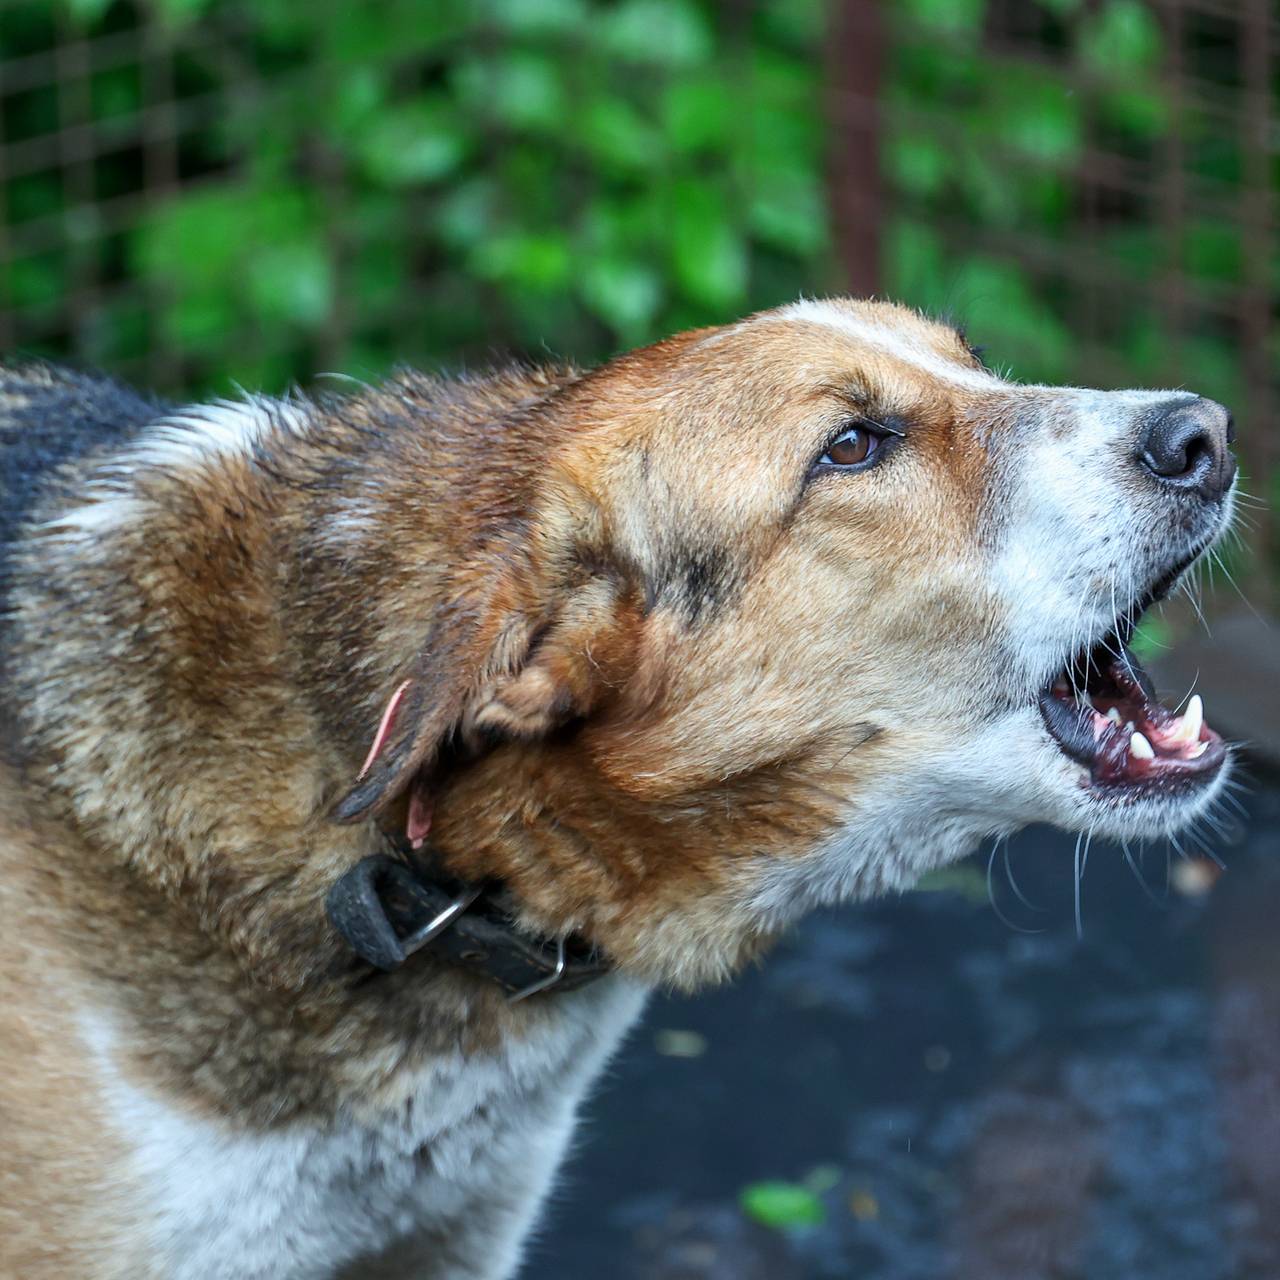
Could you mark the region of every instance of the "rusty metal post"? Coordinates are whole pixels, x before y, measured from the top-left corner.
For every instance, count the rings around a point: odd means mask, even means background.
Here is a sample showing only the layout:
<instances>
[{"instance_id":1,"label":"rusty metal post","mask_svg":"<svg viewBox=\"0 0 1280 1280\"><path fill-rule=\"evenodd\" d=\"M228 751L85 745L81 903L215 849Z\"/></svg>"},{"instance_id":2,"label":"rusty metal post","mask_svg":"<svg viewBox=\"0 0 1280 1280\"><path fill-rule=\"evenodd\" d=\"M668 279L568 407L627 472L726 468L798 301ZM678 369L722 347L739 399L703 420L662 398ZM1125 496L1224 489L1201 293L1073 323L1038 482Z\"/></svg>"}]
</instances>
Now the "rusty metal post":
<instances>
[{"instance_id":1,"label":"rusty metal post","mask_svg":"<svg viewBox=\"0 0 1280 1280\"><path fill-rule=\"evenodd\" d=\"M879 282L879 235L882 212L882 187L879 158L879 125L878 98L885 54L882 17L878 0L834 0L830 12L830 37L827 43L827 107L830 135L828 154L829 194L836 251L848 289L859 296L876 293Z\"/></svg>"},{"instance_id":2,"label":"rusty metal post","mask_svg":"<svg viewBox=\"0 0 1280 1280\"><path fill-rule=\"evenodd\" d=\"M1276 445L1275 390L1268 346L1271 324L1271 264L1275 249L1271 225L1272 193L1270 167L1272 36L1270 0L1247 0L1243 6L1239 45L1243 91L1239 120L1242 175L1240 226L1245 276L1239 299L1239 331L1247 416L1240 442L1252 492L1265 501L1254 513L1253 547L1258 558L1250 582L1250 596L1259 607L1275 603L1272 577L1280 566L1280 547L1276 544L1274 515L1269 509L1270 488L1274 486L1280 458Z\"/></svg>"}]
</instances>

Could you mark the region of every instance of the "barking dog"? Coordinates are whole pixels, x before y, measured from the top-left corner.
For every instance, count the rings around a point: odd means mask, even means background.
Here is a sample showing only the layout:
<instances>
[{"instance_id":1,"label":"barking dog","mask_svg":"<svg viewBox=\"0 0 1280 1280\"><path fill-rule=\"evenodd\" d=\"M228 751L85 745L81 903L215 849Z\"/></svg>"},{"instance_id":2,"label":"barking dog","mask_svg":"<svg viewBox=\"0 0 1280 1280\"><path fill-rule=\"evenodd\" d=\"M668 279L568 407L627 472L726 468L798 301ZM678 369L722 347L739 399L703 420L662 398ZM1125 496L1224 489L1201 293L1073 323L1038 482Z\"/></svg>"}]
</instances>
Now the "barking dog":
<instances>
[{"instance_id":1,"label":"barking dog","mask_svg":"<svg viewBox=\"0 0 1280 1280\"><path fill-rule=\"evenodd\" d=\"M579 1099L655 983L688 989L727 977L811 906L907 887L922 873L1034 820L1125 838L1174 831L1205 810L1223 783L1229 753L1193 703L1181 718L1160 706L1125 644L1144 609L1165 594L1230 521L1234 472L1226 410L1186 392L1104 392L1011 384L984 367L956 332L886 303L805 302L662 342L588 372L553 366L443 382L408 372L347 397L165 407L108 382L38 366L0 374L5 760L0 785L0 1272L26 1278L508 1277L563 1149Z\"/></svg>"}]
</instances>

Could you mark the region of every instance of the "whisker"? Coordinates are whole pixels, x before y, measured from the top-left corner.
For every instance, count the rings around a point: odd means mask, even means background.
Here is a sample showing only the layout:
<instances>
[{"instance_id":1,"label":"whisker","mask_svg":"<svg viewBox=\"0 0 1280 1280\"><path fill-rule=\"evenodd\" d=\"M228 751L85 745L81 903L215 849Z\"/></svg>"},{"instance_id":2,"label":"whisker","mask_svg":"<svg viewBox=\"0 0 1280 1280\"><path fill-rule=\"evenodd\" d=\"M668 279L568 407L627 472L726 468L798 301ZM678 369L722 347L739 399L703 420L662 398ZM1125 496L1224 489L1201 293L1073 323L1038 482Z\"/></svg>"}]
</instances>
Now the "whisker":
<instances>
[{"instance_id":1,"label":"whisker","mask_svg":"<svg viewBox=\"0 0 1280 1280\"><path fill-rule=\"evenodd\" d=\"M1025 934L1031 934L1043 932L1043 930L1018 925L1006 916L998 904L994 889L993 871L996 854L1002 843L1003 839L997 839L992 846L987 865L986 876L988 899L994 913L999 921L1012 931Z\"/></svg>"},{"instance_id":2,"label":"whisker","mask_svg":"<svg viewBox=\"0 0 1280 1280\"><path fill-rule=\"evenodd\" d=\"M1165 905L1148 884L1131 852L1127 841L1121 841L1122 852L1128 866L1147 897L1152 903L1158 906Z\"/></svg>"},{"instance_id":3,"label":"whisker","mask_svg":"<svg viewBox=\"0 0 1280 1280\"><path fill-rule=\"evenodd\" d=\"M1009 854L1009 842L1007 837L1002 840L1003 860L1006 877L1010 886L1018 900L1030 910L1043 912L1044 908L1038 907L1030 902L1020 888L1013 874Z\"/></svg>"},{"instance_id":4,"label":"whisker","mask_svg":"<svg viewBox=\"0 0 1280 1280\"><path fill-rule=\"evenodd\" d=\"M1081 884L1082 874L1081 849L1084 833L1082 832L1077 835L1074 854L1074 913L1076 937L1079 942L1083 937L1081 902Z\"/></svg>"}]
</instances>

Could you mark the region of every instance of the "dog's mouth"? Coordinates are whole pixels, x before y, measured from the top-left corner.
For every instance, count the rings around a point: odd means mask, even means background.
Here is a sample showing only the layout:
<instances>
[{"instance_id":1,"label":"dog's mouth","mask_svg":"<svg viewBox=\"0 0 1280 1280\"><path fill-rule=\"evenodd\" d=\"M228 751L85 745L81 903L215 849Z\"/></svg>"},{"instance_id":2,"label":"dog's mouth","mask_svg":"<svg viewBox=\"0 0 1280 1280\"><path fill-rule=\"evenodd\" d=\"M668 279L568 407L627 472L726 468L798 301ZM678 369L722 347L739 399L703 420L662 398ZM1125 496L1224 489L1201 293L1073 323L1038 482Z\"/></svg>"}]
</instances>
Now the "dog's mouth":
<instances>
[{"instance_id":1,"label":"dog's mouth","mask_svg":"<svg viewBox=\"0 0 1280 1280\"><path fill-rule=\"evenodd\" d=\"M1088 770L1087 787L1097 791L1164 794L1193 789L1214 779L1228 753L1222 738L1204 722L1202 702L1198 695L1190 697L1181 715L1158 702L1152 681L1127 646L1144 611L1167 593L1186 565L1166 577L1122 617L1114 630L1095 644L1073 655L1039 695L1039 709L1049 732L1064 754Z\"/></svg>"}]
</instances>

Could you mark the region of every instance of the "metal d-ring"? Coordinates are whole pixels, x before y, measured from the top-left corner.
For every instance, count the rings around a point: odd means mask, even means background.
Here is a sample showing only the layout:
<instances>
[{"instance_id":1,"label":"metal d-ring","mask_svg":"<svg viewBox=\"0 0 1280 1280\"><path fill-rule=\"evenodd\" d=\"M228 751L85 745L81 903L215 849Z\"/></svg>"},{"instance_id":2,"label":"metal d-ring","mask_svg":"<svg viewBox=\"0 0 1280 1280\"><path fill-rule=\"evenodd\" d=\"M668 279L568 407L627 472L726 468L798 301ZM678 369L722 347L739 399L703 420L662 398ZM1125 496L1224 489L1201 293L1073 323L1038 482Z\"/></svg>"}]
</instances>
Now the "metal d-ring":
<instances>
[{"instance_id":1,"label":"metal d-ring","mask_svg":"<svg viewBox=\"0 0 1280 1280\"><path fill-rule=\"evenodd\" d=\"M463 914L481 893L481 887L466 889L433 918L424 925L401 939L401 945L406 957L413 954L426 945Z\"/></svg>"},{"instance_id":2,"label":"metal d-ring","mask_svg":"<svg viewBox=\"0 0 1280 1280\"><path fill-rule=\"evenodd\" d=\"M542 991L546 990L558 983L563 976L566 967L565 944L564 936L559 936L557 940L557 959L555 968L553 972L508 996L508 1003L516 1003Z\"/></svg>"}]
</instances>

